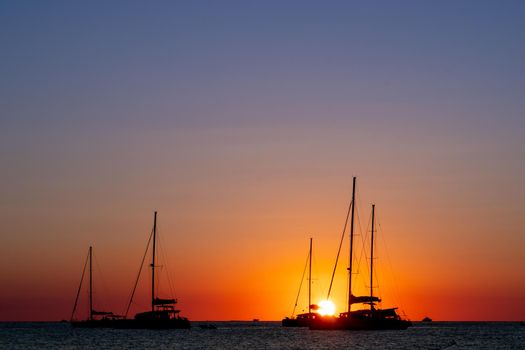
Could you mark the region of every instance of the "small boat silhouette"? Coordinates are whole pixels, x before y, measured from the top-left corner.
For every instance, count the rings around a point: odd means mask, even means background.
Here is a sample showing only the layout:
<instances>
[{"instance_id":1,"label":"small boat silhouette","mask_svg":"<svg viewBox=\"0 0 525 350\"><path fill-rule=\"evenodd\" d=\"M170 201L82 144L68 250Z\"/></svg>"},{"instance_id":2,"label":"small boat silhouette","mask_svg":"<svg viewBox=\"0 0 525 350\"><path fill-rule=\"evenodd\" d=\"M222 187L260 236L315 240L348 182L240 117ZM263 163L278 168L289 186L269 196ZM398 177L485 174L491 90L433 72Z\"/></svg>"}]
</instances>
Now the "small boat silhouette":
<instances>
[{"instance_id":1,"label":"small boat silhouette","mask_svg":"<svg viewBox=\"0 0 525 350\"><path fill-rule=\"evenodd\" d=\"M70 322L73 327L92 328L109 327L117 320L123 318L123 316L116 315L111 312L103 311L96 311L93 306L93 270L92 266L93 256L93 249L90 245L82 274L73 309L70 319ZM88 318L85 320L75 320L74 318L77 307L87 265L89 268L89 307Z\"/></svg>"},{"instance_id":2,"label":"small boat silhouette","mask_svg":"<svg viewBox=\"0 0 525 350\"><path fill-rule=\"evenodd\" d=\"M301 290L303 280L302 278L300 284L299 289L291 317L287 317L283 319L281 323L283 327L308 327L312 319L316 317L317 313L311 311L318 309L317 305L313 305L311 302L311 288L312 256L312 238L310 238L310 241L308 257L308 268L309 272L308 277L308 312L299 314L294 317L295 309L297 306L298 301ZM304 279L304 272L303 277Z\"/></svg>"}]
</instances>

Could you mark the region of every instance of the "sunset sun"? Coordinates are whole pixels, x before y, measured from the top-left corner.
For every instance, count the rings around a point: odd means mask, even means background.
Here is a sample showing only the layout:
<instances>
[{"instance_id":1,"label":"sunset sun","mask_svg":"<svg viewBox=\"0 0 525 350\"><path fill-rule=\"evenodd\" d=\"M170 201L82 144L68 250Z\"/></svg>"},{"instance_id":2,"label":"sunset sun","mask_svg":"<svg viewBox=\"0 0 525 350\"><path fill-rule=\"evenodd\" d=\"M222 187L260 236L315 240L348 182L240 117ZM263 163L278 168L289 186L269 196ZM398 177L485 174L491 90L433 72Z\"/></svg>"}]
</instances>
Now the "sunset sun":
<instances>
[{"instance_id":1,"label":"sunset sun","mask_svg":"<svg viewBox=\"0 0 525 350\"><path fill-rule=\"evenodd\" d=\"M324 300L318 303L319 306L318 313L323 316L333 316L335 313L335 305L332 301L326 300Z\"/></svg>"}]
</instances>

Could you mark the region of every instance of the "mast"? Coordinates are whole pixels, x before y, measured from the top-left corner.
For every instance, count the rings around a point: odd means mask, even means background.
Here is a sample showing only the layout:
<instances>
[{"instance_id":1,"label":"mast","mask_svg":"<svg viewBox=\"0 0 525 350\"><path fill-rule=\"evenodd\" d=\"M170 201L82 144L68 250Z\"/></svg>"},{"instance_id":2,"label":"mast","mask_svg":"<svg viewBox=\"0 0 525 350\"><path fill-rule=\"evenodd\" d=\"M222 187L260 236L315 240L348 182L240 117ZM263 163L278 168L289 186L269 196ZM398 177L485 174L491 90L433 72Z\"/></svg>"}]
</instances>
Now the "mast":
<instances>
[{"instance_id":1,"label":"mast","mask_svg":"<svg viewBox=\"0 0 525 350\"><path fill-rule=\"evenodd\" d=\"M92 295L92 246L90 246L89 249L89 320L93 320L93 309L92 300L93 302Z\"/></svg>"},{"instance_id":2,"label":"mast","mask_svg":"<svg viewBox=\"0 0 525 350\"><path fill-rule=\"evenodd\" d=\"M350 249L349 266L348 271L349 269L349 276L348 299L348 308L347 310L349 314L351 310L352 300L352 274L353 252L353 245L354 219L355 201L356 179L356 177L353 177L353 187L352 192L351 209L351 213L350 236Z\"/></svg>"},{"instance_id":3,"label":"mast","mask_svg":"<svg viewBox=\"0 0 525 350\"><path fill-rule=\"evenodd\" d=\"M151 311L154 312L155 304L155 300L154 302L155 296L155 262L156 240L156 229L157 217L157 213L155 210L154 215L154 220L153 235L152 256L152 261L151 265L152 271L152 280L151 301Z\"/></svg>"},{"instance_id":4,"label":"mast","mask_svg":"<svg viewBox=\"0 0 525 350\"><path fill-rule=\"evenodd\" d=\"M371 253L370 274L370 300L371 298L370 304L372 312L374 310L373 297L373 262L374 256L373 258L374 248L374 233L375 213L375 204L372 204L372 215L371 236Z\"/></svg>"},{"instance_id":5,"label":"mast","mask_svg":"<svg viewBox=\"0 0 525 350\"><path fill-rule=\"evenodd\" d=\"M310 315L311 311L311 287L312 281L311 277L312 267L312 238L310 238L310 242L309 259L309 277L308 296L308 312Z\"/></svg>"}]
</instances>

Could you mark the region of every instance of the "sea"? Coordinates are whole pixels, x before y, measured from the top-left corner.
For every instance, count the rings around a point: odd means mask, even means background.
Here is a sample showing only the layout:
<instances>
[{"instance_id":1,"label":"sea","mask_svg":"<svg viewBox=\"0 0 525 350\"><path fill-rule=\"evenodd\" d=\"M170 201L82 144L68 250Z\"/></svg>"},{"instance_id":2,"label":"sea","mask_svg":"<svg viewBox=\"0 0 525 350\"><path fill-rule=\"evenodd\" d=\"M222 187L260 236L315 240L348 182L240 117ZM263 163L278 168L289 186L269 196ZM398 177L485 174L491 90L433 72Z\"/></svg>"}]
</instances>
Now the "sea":
<instances>
[{"instance_id":1,"label":"sea","mask_svg":"<svg viewBox=\"0 0 525 350\"><path fill-rule=\"evenodd\" d=\"M0 324L0 349L163 349L332 349L493 349L525 349L525 326L517 322L446 322L416 323L407 330L385 331L315 331L304 328L282 328L279 322L192 322L192 329L180 330L134 330L88 329L72 328L68 322L45 323L5 322ZM213 324L217 329L202 329L201 324L209 325Z\"/></svg>"}]
</instances>

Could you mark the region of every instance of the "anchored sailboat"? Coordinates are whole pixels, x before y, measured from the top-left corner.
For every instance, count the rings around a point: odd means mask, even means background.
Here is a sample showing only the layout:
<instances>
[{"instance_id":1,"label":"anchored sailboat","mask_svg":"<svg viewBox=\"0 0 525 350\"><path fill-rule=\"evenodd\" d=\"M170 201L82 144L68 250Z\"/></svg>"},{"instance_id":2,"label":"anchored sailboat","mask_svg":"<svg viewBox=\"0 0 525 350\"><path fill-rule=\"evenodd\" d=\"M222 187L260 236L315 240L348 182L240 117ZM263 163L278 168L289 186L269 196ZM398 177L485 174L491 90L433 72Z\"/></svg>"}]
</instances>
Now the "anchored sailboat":
<instances>
[{"instance_id":1,"label":"anchored sailboat","mask_svg":"<svg viewBox=\"0 0 525 350\"><path fill-rule=\"evenodd\" d=\"M101 311L96 311L93 306L93 267L92 269L93 251L92 246L89 246L88 255L85 262L80 282L75 301L70 320L72 326L77 327L92 328L105 327L109 327L117 320L122 318L122 316L116 315L111 312ZM86 269L89 264L89 307L88 318L85 320L76 320L74 319L78 304L79 298L83 283Z\"/></svg>"},{"instance_id":2,"label":"anchored sailboat","mask_svg":"<svg viewBox=\"0 0 525 350\"><path fill-rule=\"evenodd\" d=\"M93 307L92 279L92 247L89 248L88 256L85 263L73 310L71 317L71 324L75 327L106 328L137 329L166 329L191 328L190 321L185 317L179 316L180 310L175 309L176 299L164 299L157 296L155 281L156 257L157 223L157 211L154 214L154 224L139 271L127 308L125 316L116 315L111 312L96 311ZM131 306L136 289L150 243L152 243L152 247L151 254L152 258L150 266L152 271L151 282L151 310L143 312L137 313L133 319L128 319L127 315ZM88 262L89 262L89 312L88 319L80 321L74 320L74 317Z\"/></svg>"},{"instance_id":3,"label":"anchored sailboat","mask_svg":"<svg viewBox=\"0 0 525 350\"><path fill-rule=\"evenodd\" d=\"M412 325L410 321L402 319L397 313L395 308L384 309L376 308L376 304L382 300L373 294L373 270L374 248L375 214L375 205L372 205L371 243L370 284L370 296L354 296L352 293L352 275L354 223L355 200L356 180L354 176L351 208L350 241L349 276L347 312L340 313L339 317L329 316L319 316L312 319L309 325L310 329L321 329L330 330L334 329L351 330L367 330L390 329L405 329ZM352 304L361 304L368 305L371 307L352 311Z\"/></svg>"},{"instance_id":4,"label":"anchored sailboat","mask_svg":"<svg viewBox=\"0 0 525 350\"><path fill-rule=\"evenodd\" d=\"M175 304L177 304L177 299L162 299L157 296L155 282L155 277L156 259L157 222L157 212L154 212L154 222L152 235L148 241L146 252L149 247L150 241L152 241L152 258L150 267L152 272L151 277L151 310L143 312L137 313L133 319L127 319L120 320L113 325L117 328L153 329L168 329L191 328L190 321L185 317L179 316L180 310L175 309ZM126 317L131 306L144 261L143 259L127 308Z\"/></svg>"},{"instance_id":5,"label":"anchored sailboat","mask_svg":"<svg viewBox=\"0 0 525 350\"><path fill-rule=\"evenodd\" d=\"M311 310L316 310L319 306L311 304L311 288L312 280L311 276L312 268L312 238L310 238L310 243L308 257L308 267L309 271L308 276L308 312L306 313L299 314L294 318L295 309L301 290L303 279L301 279L299 290L294 307L294 311L291 317L287 317L282 320L282 327L308 327L310 323L310 320L314 318L317 314ZM304 279L304 273L303 276Z\"/></svg>"}]
</instances>

